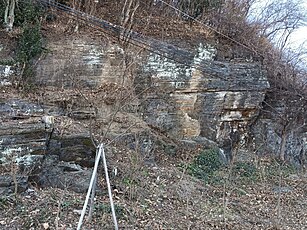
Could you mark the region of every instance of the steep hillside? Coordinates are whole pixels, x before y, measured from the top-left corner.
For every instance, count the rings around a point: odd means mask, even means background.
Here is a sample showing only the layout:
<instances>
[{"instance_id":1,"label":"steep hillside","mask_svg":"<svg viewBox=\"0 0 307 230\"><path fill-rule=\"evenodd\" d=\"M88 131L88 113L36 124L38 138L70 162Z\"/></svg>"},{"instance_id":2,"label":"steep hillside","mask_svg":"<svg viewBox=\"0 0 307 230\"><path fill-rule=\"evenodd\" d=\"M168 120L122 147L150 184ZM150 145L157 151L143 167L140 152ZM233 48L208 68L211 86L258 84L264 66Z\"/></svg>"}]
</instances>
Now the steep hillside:
<instances>
[{"instance_id":1,"label":"steep hillside","mask_svg":"<svg viewBox=\"0 0 307 230\"><path fill-rule=\"evenodd\" d=\"M272 78L267 59L239 40L239 30L231 37L231 27L226 35L224 26L219 29L223 32L215 31L181 13L166 10L167 3L146 1L91 1L87 4L65 1L56 4L52 1L38 1L48 5L22 5L30 14L23 14L27 19L17 16L12 32L1 28L0 43L0 208L0 229L75 229L79 218L94 164L97 144L103 143L106 151L114 203L120 229L303 229L307 223L305 158L307 152L304 104L304 91L295 84L289 84L288 91ZM94 214L93 218L84 222L84 229L112 229L111 207L108 202L107 183L101 166L99 171ZM208 5L208 9L202 12L203 21L210 20L214 25L215 13L223 5ZM196 5L189 5L194 13L201 9Z\"/></svg>"}]
</instances>

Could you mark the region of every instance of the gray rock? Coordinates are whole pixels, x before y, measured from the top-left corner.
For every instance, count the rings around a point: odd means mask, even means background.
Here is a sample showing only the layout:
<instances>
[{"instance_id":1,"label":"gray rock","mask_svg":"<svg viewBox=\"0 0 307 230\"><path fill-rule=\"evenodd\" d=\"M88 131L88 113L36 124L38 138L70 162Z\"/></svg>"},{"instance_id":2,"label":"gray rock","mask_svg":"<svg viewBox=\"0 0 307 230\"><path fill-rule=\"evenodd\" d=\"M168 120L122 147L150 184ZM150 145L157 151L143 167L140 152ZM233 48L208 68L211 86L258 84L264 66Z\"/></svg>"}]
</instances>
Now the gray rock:
<instances>
[{"instance_id":1,"label":"gray rock","mask_svg":"<svg viewBox=\"0 0 307 230\"><path fill-rule=\"evenodd\" d=\"M36 183L39 186L43 188L46 187L54 187L63 189L67 190L71 190L80 193L86 193L89 185L92 172L92 169L84 169L77 165L67 162L61 162L53 161L53 164L51 165L49 160L49 166L45 165L42 166L42 171L38 174L32 177L31 176L31 181Z\"/></svg>"},{"instance_id":2,"label":"gray rock","mask_svg":"<svg viewBox=\"0 0 307 230\"><path fill-rule=\"evenodd\" d=\"M135 79L131 83L128 78L125 84L129 86L134 85L139 96L140 102L139 109L142 113L142 118L152 128L176 139L191 139L197 137L209 139L225 150L225 155L231 155L232 149L241 142L245 142L248 134L250 125L257 117L266 92L269 86L266 75L260 64L243 58L235 62L227 61L215 61L217 50L212 45L200 43L193 53L159 41L152 42L148 40L147 42L157 50L165 52L176 60L167 59L155 54L144 54L137 59L138 66L134 73ZM122 79L125 67L122 61L124 51L117 46L109 44L102 46L94 39L78 37L73 39L64 39L57 41L51 41L47 44L52 51L37 66L38 82L44 85L52 85L58 87L72 87L74 82L79 82L83 87L96 88L106 82L119 83ZM85 107L73 108L69 115L75 119L85 120L96 115L90 109ZM70 74L74 74L73 81ZM142 91L147 88L146 92Z\"/></svg>"},{"instance_id":3,"label":"gray rock","mask_svg":"<svg viewBox=\"0 0 307 230\"><path fill-rule=\"evenodd\" d=\"M48 154L54 155L58 155L60 161L73 162L78 164L84 167L91 167L94 165L94 161L96 152L96 150L88 134L83 135L79 134L80 135L67 135L60 137L54 137L54 141L51 146L48 150Z\"/></svg>"},{"instance_id":4,"label":"gray rock","mask_svg":"<svg viewBox=\"0 0 307 230\"><path fill-rule=\"evenodd\" d=\"M278 156L280 151L281 145L282 140L281 135L283 127L279 122L279 118L269 117L271 118L265 118L262 115L253 126L251 130L252 136L252 149L256 154L261 155L261 153L269 154L274 156ZM307 150L307 132L303 132L299 130L287 133L285 140L285 156L287 161L292 163L297 166L301 165L306 164Z\"/></svg>"},{"instance_id":5,"label":"gray rock","mask_svg":"<svg viewBox=\"0 0 307 230\"><path fill-rule=\"evenodd\" d=\"M266 76L259 63L243 62L219 62L213 60L214 55L209 48L205 46L198 49L196 54L190 61L191 66L181 65L171 60L164 59L156 55L151 55L136 79L137 84L143 83L142 87L136 92L141 92L142 88L148 87L152 89L140 95L140 99L144 101L142 104L144 120L153 127L176 138L183 139L204 138L212 141L225 150L225 155L231 155L232 149L246 138L250 125L259 114L259 110L264 99L265 93L269 86ZM203 56L203 52L209 54ZM198 69L194 67L198 65Z\"/></svg>"},{"instance_id":6,"label":"gray rock","mask_svg":"<svg viewBox=\"0 0 307 230\"><path fill-rule=\"evenodd\" d=\"M0 195L7 195L15 192L15 183L13 177L10 175L6 174L4 175L0 175ZM28 178L29 177L25 176L16 175L17 188L17 192L20 193L25 191L28 187Z\"/></svg>"},{"instance_id":7,"label":"gray rock","mask_svg":"<svg viewBox=\"0 0 307 230\"><path fill-rule=\"evenodd\" d=\"M273 192L278 193L288 193L293 191L293 188L289 187L274 187L273 190Z\"/></svg>"}]
</instances>

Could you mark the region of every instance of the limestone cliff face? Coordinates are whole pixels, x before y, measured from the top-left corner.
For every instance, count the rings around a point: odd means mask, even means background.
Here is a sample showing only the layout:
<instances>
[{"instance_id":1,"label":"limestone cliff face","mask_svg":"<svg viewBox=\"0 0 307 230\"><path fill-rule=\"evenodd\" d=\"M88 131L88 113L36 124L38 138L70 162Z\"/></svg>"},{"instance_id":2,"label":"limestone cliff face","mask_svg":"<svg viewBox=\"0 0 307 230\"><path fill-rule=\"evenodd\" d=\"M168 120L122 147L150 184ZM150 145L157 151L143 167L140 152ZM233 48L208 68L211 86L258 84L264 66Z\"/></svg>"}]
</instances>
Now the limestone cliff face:
<instances>
[{"instance_id":1,"label":"limestone cliff face","mask_svg":"<svg viewBox=\"0 0 307 230\"><path fill-rule=\"evenodd\" d=\"M134 60L138 63L129 77L125 71L124 51L115 45L103 44L96 40L83 37L71 39L63 39L56 42L50 41L49 46L50 52L37 68L37 79L40 84L45 85L68 88L78 83L85 87L95 89L108 82L120 83L124 78L128 85L134 85L139 100L138 105L142 117L149 126L177 139L187 139L204 138L217 142L219 146L226 149L230 146L242 141L247 134L250 124L257 116L266 91L269 86L267 79L259 64L243 60L231 62L224 62L214 61L216 53L215 47L205 44L199 44L190 60L181 60L185 64L150 53L144 53Z\"/></svg>"},{"instance_id":2,"label":"limestone cliff face","mask_svg":"<svg viewBox=\"0 0 307 230\"><path fill-rule=\"evenodd\" d=\"M177 139L207 139L217 143L217 145L225 150L229 150L231 146L244 142L244 138L248 135L249 125L258 115L260 106L264 99L266 90L269 86L266 77L259 64L244 60L229 62L215 61L216 48L207 44L200 44L195 48L194 53L187 55L185 51L175 50L179 59L182 52L184 60L176 60L168 59L152 53L143 53L135 58L133 52L125 55L122 49L115 45L102 42L96 39L83 36L76 36L48 42L48 54L37 64L37 83L43 86L52 86L56 89L70 89L75 86L92 90L97 89L108 83L119 84L124 81L126 86L134 86L138 101L134 104L142 119L151 127L167 135ZM81 105L81 100L76 96L74 106L70 107L69 114L83 114L85 119L89 117L84 115L93 113L86 102ZM10 84L9 76L12 72L12 66L1 66L1 85ZM127 71L125 58L127 55L134 58L134 68ZM101 107L106 107L106 104L101 104ZM51 110L44 109L45 113ZM58 108L53 111L60 111Z\"/></svg>"},{"instance_id":3,"label":"limestone cliff face","mask_svg":"<svg viewBox=\"0 0 307 230\"><path fill-rule=\"evenodd\" d=\"M143 81L146 87L151 88L150 93L144 94L142 96L144 111L144 119L153 126L178 138L192 139L198 137L203 137L209 139L218 143L220 147L225 148L243 141L249 129L249 126L258 115L261 104L263 102L266 90L269 86L267 79L259 64L250 62L222 62L214 61L215 51L214 47L204 45L200 44L194 57L190 62L190 66L179 65L172 61L156 55L150 55L146 64L143 68L143 72L137 76L137 81ZM143 78L147 78L146 82Z\"/></svg>"},{"instance_id":4,"label":"limestone cliff face","mask_svg":"<svg viewBox=\"0 0 307 230\"><path fill-rule=\"evenodd\" d=\"M67 170L77 171L83 177L88 177L89 173L80 169L80 165L87 167L93 164L95 149L91 142L88 129L89 119L94 117L102 127L106 127L119 97L127 103L115 118L111 129L116 136L127 130L131 133L124 138L117 139L130 146L134 146L136 141L136 132L139 137L138 143L147 153L156 149L157 141L151 140L150 132L162 134L163 138L175 139L192 147L199 144L209 147L220 147L229 159L234 148L242 148L250 136L250 128L252 124L253 145L268 146L272 153L280 148L281 138L275 133L280 129L273 118L259 117L260 110L269 86L266 76L259 63L246 60L216 61L216 48L207 44L199 44L193 52L183 56L182 61L178 52L176 61L151 53L136 53L133 48L126 54L119 46L84 36L65 38L48 42L48 53L36 66L36 82L42 87L41 96L34 101L29 99L21 99L17 94L9 93L19 72L14 66L0 65L1 94L0 99L0 162L4 163L13 158L25 168L36 169L46 154L52 156L37 181L44 186L61 186L67 177ZM287 135L286 152L295 156L306 154L306 139L292 132ZM44 116L53 116L55 123L53 134L43 121ZM174 152L173 145L168 145L163 150ZM69 162L61 165L60 161ZM93 108L92 103L98 108ZM79 183L76 188L80 188Z\"/></svg>"},{"instance_id":5,"label":"limestone cliff face","mask_svg":"<svg viewBox=\"0 0 307 230\"><path fill-rule=\"evenodd\" d=\"M42 61L38 65L36 70L37 74L37 83L44 85L68 88L78 84L88 88L94 88L99 86L105 82L115 82L120 81L124 69L123 66L123 50L116 46L109 46L106 44L85 36L83 37L72 37L61 39L55 42L51 41L48 42L48 50L51 50Z\"/></svg>"}]
</instances>

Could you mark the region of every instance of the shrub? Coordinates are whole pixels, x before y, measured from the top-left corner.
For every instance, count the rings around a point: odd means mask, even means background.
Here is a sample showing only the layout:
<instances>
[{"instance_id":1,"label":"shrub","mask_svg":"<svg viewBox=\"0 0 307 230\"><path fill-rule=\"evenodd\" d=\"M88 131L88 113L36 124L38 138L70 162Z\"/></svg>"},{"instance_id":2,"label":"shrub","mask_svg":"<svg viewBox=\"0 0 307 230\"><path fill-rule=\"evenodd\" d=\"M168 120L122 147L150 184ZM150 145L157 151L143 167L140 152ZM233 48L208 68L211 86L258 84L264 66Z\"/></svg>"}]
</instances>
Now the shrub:
<instances>
[{"instance_id":1,"label":"shrub","mask_svg":"<svg viewBox=\"0 0 307 230\"><path fill-rule=\"evenodd\" d=\"M16 7L15 14L15 25L17 26L21 26L25 24L26 23L37 23L42 15L43 14L43 10L39 5L34 2L30 0L28 1L22 1L18 2L17 9Z\"/></svg>"},{"instance_id":2,"label":"shrub","mask_svg":"<svg viewBox=\"0 0 307 230\"><path fill-rule=\"evenodd\" d=\"M23 32L19 40L18 45L17 56L17 60L22 63L28 63L31 59L35 58L41 54L43 50L42 43L42 36L39 23L33 26L28 24L25 24Z\"/></svg>"},{"instance_id":3,"label":"shrub","mask_svg":"<svg viewBox=\"0 0 307 230\"><path fill-rule=\"evenodd\" d=\"M43 13L43 8L34 1L30 0L26 1L18 1L16 5L16 7L14 11L14 25L19 26L21 26L26 23L34 23L38 21L42 15ZM0 23L3 25L6 6L6 1L0 1Z\"/></svg>"},{"instance_id":4,"label":"shrub","mask_svg":"<svg viewBox=\"0 0 307 230\"><path fill-rule=\"evenodd\" d=\"M220 158L219 153L217 149L210 149L204 151L200 153L188 167L188 173L200 179L203 179L208 180L212 177L214 173L222 168L223 164L223 163Z\"/></svg>"},{"instance_id":5,"label":"shrub","mask_svg":"<svg viewBox=\"0 0 307 230\"><path fill-rule=\"evenodd\" d=\"M233 168L233 174L238 175L241 177L249 178L254 177L257 175L257 169L255 165L251 162L235 162Z\"/></svg>"},{"instance_id":6,"label":"shrub","mask_svg":"<svg viewBox=\"0 0 307 230\"><path fill-rule=\"evenodd\" d=\"M43 41L39 23L35 25L25 24L24 27L23 32L20 38L19 37L17 52L16 57L16 61L21 65L22 69L22 73L21 78L19 82L19 86L22 86L23 89L29 89L33 88L32 81L35 75L35 71L32 64L33 59L37 58L42 54L43 50Z\"/></svg>"}]
</instances>

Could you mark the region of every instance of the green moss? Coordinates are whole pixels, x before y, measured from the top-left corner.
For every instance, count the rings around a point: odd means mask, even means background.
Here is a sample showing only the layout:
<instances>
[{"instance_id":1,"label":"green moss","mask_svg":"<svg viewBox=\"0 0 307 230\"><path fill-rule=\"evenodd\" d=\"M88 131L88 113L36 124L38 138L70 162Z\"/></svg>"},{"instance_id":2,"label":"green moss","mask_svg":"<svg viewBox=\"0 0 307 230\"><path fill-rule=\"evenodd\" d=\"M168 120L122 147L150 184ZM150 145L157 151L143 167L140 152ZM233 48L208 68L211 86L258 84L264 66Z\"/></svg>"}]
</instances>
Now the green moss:
<instances>
[{"instance_id":1,"label":"green moss","mask_svg":"<svg viewBox=\"0 0 307 230\"><path fill-rule=\"evenodd\" d=\"M279 162L275 161L277 162L272 162L271 164L266 167L265 172L267 178L269 179L273 179L280 176L287 177L292 174L296 174L297 172L297 168L296 170L295 166L288 164L283 164Z\"/></svg>"}]
</instances>

